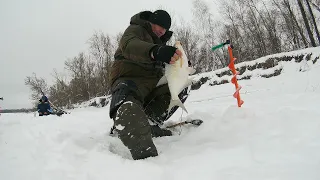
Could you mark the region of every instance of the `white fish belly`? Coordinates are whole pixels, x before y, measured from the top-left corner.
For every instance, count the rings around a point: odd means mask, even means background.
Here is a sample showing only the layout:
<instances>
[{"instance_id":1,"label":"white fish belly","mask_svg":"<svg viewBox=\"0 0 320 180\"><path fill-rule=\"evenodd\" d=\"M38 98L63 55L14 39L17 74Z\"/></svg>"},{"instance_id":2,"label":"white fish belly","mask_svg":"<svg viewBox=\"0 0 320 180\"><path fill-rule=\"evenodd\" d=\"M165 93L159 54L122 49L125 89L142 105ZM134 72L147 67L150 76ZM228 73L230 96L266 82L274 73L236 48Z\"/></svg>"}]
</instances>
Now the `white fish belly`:
<instances>
[{"instance_id":1,"label":"white fish belly","mask_svg":"<svg viewBox=\"0 0 320 180\"><path fill-rule=\"evenodd\" d=\"M173 65L167 65L165 75L167 79L168 83L168 85L171 95L171 99L174 100L179 99L178 96L178 94L187 86L189 71L188 73L187 69L178 67Z\"/></svg>"}]
</instances>

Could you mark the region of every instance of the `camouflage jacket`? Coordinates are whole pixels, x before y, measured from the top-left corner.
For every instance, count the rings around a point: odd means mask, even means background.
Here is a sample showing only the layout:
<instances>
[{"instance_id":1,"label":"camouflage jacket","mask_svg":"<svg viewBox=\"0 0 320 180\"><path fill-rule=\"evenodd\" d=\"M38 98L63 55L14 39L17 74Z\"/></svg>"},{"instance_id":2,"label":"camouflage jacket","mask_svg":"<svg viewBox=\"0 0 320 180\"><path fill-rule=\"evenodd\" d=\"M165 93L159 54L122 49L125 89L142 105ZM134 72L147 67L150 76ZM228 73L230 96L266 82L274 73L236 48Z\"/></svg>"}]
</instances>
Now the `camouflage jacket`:
<instances>
[{"instance_id":1,"label":"camouflage jacket","mask_svg":"<svg viewBox=\"0 0 320 180\"><path fill-rule=\"evenodd\" d=\"M164 44L170 39L172 35L172 31L167 31L165 35L160 38L155 35L152 31L151 25L149 21L146 21L152 12L148 11L143 11L133 16L130 21L130 24L123 34L120 40L118 49L116 51L114 56L115 60L112 66L111 71L111 84L120 77L128 77L126 78L134 77L153 78L162 77L162 63L154 61L150 56L150 50L158 44Z\"/></svg>"}]
</instances>

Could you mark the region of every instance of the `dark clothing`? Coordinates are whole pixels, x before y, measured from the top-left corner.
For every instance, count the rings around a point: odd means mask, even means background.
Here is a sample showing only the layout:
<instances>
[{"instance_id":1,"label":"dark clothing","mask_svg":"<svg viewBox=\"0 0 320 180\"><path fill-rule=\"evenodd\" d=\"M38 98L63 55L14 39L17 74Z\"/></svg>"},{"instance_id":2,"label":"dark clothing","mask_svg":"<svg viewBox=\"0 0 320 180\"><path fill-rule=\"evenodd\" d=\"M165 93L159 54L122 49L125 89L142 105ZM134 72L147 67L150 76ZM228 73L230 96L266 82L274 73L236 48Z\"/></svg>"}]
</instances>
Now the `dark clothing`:
<instances>
[{"instance_id":1,"label":"dark clothing","mask_svg":"<svg viewBox=\"0 0 320 180\"><path fill-rule=\"evenodd\" d=\"M141 159L158 155L157 150L152 140L152 137L165 136L169 136L173 134L168 130L163 130L156 126L151 127L149 121L159 125L169 118L178 107L174 107L169 113L168 109L171 97L169 89L167 84L157 87L156 86L158 82L163 75L163 62L155 61L150 57L150 52L159 44L164 45L170 39L172 32L167 30L165 35L159 38L153 33L150 23L148 21L151 12L145 11L136 15L131 18L130 25L125 31L120 41L119 46L115 54L115 61L111 70L112 92L112 97L110 105L110 116L114 121L114 126L123 144L129 148L133 159ZM187 96L187 88L179 94L180 99L184 102Z\"/></svg>"},{"instance_id":2,"label":"dark clothing","mask_svg":"<svg viewBox=\"0 0 320 180\"><path fill-rule=\"evenodd\" d=\"M48 115L53 112L52 111L52 110L49 103L47 102L40 102L38 105L37 109L40 116L43 115Z\"/></svg>"},{"instance_id":3,"label":"dark clothing","mask_svg":"<svg viewBox=\"0 0 320 180\"><path fill-rule=\"evenodd\" d=\"M156 24L166 29L170 29L171 25L171 18L167 11L162 10L158 10L154 12L150 15L149 20L151 22L154 24Z\"/></svg>"},{"instance_id":4,"label":"dark clothing","mask_svg":"<svg viewBox=\"0 0 320 180\"><path fill-rule=\"evenodd\" d=\"M125 146L127 146L131 153L133 159L142 159L153 156L157 156L158 154L157 150L152 140L151 131L150 125L147 119L147 117L142 108L141 103L134 98L130 95L128 95L123 103L119 108L116 115L114 119L114 124L118 133L118 136Z\"/></svg>"},{"instance_id":5,"label":"dark clothing","mask_svg":"<svg viewBox=\"0 0 320 180\"><path fill-rule=\"evenodd\" d=\"M116 81L117 86L113 92L110 107L110 113L114 121L114 126L121 140L129 149L132 155L133 159L141 159L159 155L152 140L152 137L170 136L172 135L171 131L164 129L160 129L160 127L156 125L150 126L149 121L150 121L156 124L161 124L171 116L178 108L177 105L168 112L168 108L171 98L169 90L167 85L159 86L149 93L148 96L142 99L137 87L133 82L128 80L124 81L118 80L120 81ZM178 95L182 102L185 102L188 95L187 88Z\"/></svg>"},{"instance_id":6,"label":"dark clothing","mask_svg":"<svg viewBox=\"0 0 320 180\"><path fill-rule=\"evenodd\" d=\"M160 38L156 36L153 32L150 24L147 20L152 13L149 11L145 11L132 16L129 27L126 29L120 41L119 46L114 55L115 60L111 72L111 81L112 83L117 79L121 77L139 78L154 79L155 82L163 76L162 72L163 64L160 62L152 60L150 56L150 52L153 48L159 44L165 44L169 40L172 35L172 31L167 31L165 35Z\"/></svg>"},{"instance_id":7,"label":"dark clothing","mask_svg":"<svg viewBox=\"0 0 320 180\"><path fill-rule=\"evenodd\" d=\"M123 103L128 101L127 97L129 96L135 99L136 103L140 105L148 117L149 120L156 124L161 125L163 124L163 122L170 118L173 113L178 109L178 106L173 107L168 113L168 107L170 103L171 95L167 84L155 88L151 91L146 93L140 93L144 90L140 90L143 84L138 84L131 80L124 80L120 79L114 84L116 84L112 91L112 98L110 106L110 117L115 118L118 109ZM179 95L180 100L181 100L183 104L188 96L188 88L185 88Z\"/></svg>"},{"instance_id":8,"label":"dark clothing","mask_svg":"<svg viewBox=\"0 0 320 180\"><path fill-rule=\"evenodd\" d=\"M115 54L115 61L112 66L111 73L112 91L113 93L122 87L117 85L126 82L123 84L128 84L128 90L131 89L136 95L141 102L143 102L145 97L153 90L160 79L163 75L163 65L161 62L152 60L150 56L150 51L158 44L165 44L169 40L173 33L169 31L166 32L165 38L160 38L156 36L153 32L149 21L147 21L152 13L153 12L148 11L144 11L135 15L131 18L129 27L125 31L120 41L119 46ZM112 114L115 113L115 110L111 108L110 113L110 117L113 117ZM118 98L113 96L112 98Z\"/></svg>"},{"instance_id":9,"label":"dark clothing","mask_svg":"<svg viewBox=\"0 0 320 180\"><path fill-rule=\"evenodd\" d=\"M42 99L44 102L48 102L48 100L47 96L43 95L39 101L41 102Z\"/></svg>"}]
</instances>

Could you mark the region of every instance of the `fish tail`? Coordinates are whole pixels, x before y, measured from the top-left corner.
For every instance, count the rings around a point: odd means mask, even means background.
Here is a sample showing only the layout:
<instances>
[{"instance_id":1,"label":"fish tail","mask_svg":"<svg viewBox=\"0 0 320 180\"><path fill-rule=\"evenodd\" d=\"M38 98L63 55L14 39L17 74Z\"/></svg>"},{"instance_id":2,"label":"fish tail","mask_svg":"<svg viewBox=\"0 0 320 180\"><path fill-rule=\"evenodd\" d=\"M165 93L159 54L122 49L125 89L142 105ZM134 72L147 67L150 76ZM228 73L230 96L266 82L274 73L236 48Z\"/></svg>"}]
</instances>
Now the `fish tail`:
<instances>
[{"instance_id":1,"label":"fish tail","mask_svg":"<svg viewBox=\"0 0 320 180\"><path fill-rule=\"evenodd\" d=\"M185 107L183 103L182 103L180 99L175 99L177 100L171 100L169 106L168 110L170 111L172 108L172 107L177 106L181 107L184 111L188 113L188 112Z\"/></svg>"}]
</instances>

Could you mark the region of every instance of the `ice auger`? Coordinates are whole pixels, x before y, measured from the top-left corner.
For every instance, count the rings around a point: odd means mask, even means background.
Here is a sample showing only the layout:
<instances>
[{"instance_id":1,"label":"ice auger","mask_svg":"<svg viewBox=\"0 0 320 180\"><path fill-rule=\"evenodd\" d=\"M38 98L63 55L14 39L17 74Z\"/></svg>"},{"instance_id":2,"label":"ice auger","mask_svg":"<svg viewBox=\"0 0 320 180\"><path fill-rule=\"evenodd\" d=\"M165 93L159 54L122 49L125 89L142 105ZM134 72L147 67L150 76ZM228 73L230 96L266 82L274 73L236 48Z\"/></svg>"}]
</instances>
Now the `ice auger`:
<instances>
[{"instance_id":1,"label":"ice auger","mask_svg":"<svg viewBox=\"0 0 320 180\"><path fill-rule=\"evenodd\" d=\"M242 107L241 106L244 102L245 101L241 100L240 94L239 90L240 92L241 87L238 83L237 79L237 75L239 75L239 74L238 70L237 72L234 63L234 61L237 59L233 57L233 45L231 45L230 40L227 40L227 41L211 48L212 50L213 51L219 48L221 48L225 45L228 45L228 50L230 62L228 66L231 71L232 71L233 77L231 79L231 84L232 82L235 86L236 91L235 92L233 95L233 97L237 99L237 101L238 107Z\"/></svg>"}]
</instances>

